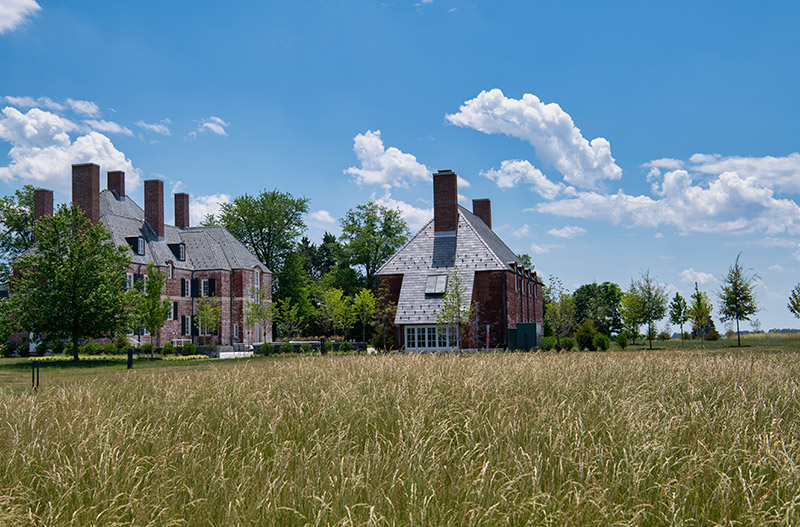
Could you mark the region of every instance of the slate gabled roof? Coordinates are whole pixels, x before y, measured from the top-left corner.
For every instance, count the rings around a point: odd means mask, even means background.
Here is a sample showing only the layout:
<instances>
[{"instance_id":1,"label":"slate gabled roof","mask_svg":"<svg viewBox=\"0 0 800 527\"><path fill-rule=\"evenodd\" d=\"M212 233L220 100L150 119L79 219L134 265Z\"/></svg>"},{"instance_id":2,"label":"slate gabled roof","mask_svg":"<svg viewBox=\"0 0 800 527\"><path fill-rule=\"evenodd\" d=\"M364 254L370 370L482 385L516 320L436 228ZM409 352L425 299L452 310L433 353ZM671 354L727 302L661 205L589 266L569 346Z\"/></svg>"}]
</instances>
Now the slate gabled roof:
<instances>
[{"instance_id":1,"label":"slate gabled roof","mask_svg":"<svg viewBox=\"0 0 800 527\"><path fill-rule=\"evenodd\" d=\"M164 224L164 238L158 238L144 218L144 211L128 197L118 198L111 190L102 190L100 194L100 220L111 233L112 239L117 245L128 246L125 238L140 236L145 239L145 255L130 254L132 263L146 264L151 261L158 265L164 266L170 260L175 268L195 270L218 270L251 269L258 266L265 272L272 272L225 229L219 226L180 228ZM185 261L178 260L173 253L168 244L185 243Z\"/></svg>"},{"instance_id":2,"label":"slate gabled roof","mask_svg":"<svg viewBox=\"0 0 800 527\"><path fill-rule=\"evenodd\" d=\"M475 271L514 270L514 265L523 265L510 248L479 218L464 207L458 206L458 227L455 236L435 234L433 219L419 231L377 271L375 275L404 275L399 298L395 324L435 323L435 312L443 305L441 296L424 294L428 276L448 274L456 267L467 298L471 298Z\"/></svg>"}]
</instances>

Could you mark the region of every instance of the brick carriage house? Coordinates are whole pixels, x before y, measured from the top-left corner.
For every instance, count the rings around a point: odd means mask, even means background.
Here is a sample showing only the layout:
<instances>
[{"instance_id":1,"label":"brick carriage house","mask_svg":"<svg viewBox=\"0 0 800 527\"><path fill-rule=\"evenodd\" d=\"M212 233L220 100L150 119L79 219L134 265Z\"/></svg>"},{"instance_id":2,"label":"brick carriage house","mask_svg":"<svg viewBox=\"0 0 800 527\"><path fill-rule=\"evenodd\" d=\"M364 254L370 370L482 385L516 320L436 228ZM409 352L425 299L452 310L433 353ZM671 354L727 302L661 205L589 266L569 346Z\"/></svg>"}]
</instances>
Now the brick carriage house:
<instances>
[{"instance_id":1,"label":"brick carriage house","mask_svg":"<svg viewBox=\"0 0 800 527\"><path fill-rule=\"evenodd\" d=\"M434 218L412 237L410 241L389 259L376 273L379 290L387 291L388 301L397 304L395 322L399 347L408 350L450 350L455 344L455 329L437 327L436 312L442 307L444 294L447 290L449 274L455 271L475 309L462 341L462 347L529 349L539 344L542 333L543 311L542 282L534 271L526 268L513 252L491 229L491 204L488 199L474 200L472 213L457 203L457 174L447 169L433 174Z\"/></svg>"},{"instance_id":2,"label":"brick carriage house","mask_svg":"<svg viewBox=\"0 0 800 527\"><path fill-rule=\"evenodd\" d=\"M100 166L90 163L72 165L72 201L81 207L94 225L101 221L117 245L129 247L131 262L127 272L127 288L145 278L148 263L152 262L166 275L165 292L172 300L172 309L160 334L160 345L172 342L178 345L191 341L196 344L249 345L271 339L271 325L250 327L245 325L244 315L246 302L271 303L272 274L270 270L224 228L219 226L189 227L189 196L185 193L175 193L175 226L164 224L163 180L144 180L144 211L125 194L124 172L110 170L107 174L107 190L99 191ZM217 335L211 335L211 330L199 331L193 322L197 309L197 301L204 297L218 297L221 308L221 320ZM37 189L34 195L34 218L53 214L53 194L51 190Z\"/></svg>"}]
</instances>

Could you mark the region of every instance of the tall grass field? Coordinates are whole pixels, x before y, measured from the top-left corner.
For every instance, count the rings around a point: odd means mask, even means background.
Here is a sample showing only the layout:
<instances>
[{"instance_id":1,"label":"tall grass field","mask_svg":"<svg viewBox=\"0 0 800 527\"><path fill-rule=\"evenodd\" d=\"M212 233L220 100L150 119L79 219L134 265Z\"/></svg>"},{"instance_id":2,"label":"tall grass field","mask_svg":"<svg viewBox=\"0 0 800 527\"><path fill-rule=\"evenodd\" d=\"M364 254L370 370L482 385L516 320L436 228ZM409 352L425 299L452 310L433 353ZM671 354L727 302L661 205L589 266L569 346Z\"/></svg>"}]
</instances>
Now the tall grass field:
<instances>
[{"instance_id":1,"label":"tall grass field","mask_svg":"<svg viewBox=\"0 0 800 527\"><path fill-rule=\"evenodd\" d=\"M434 525L800 525L800 354L729 350L710 352L661 351L625 353L416 355L272 358L191 368L99 372L67 382L44 384L38 393L22 390L0 392L0 525L72 526L387 525L429 526Z\"/></svg>"}]
</instances>

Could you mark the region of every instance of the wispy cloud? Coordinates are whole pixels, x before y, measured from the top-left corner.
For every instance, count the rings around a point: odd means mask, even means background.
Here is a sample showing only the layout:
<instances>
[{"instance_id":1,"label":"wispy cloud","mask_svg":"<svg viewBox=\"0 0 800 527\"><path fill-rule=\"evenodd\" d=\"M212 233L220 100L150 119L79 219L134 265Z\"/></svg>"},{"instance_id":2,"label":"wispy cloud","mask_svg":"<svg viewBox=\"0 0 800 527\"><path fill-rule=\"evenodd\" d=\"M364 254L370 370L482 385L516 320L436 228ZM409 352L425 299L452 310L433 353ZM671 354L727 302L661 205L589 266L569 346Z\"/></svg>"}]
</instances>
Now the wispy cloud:
<instances>
[{"instance_id":1,"label":"wispy cloud","mask_svg":"<svg viewBox=\"0 0 800 527\"><path fill-rule=\"evenodd\" d=\"M551 229L547 232L551 235L557 237L570 239L575 237L587 233L586 229L582 228L578 226L565 226L559 229Z\"/></svg>"},{"instance_id":2,"label":"wispy cloud","mask_svg":"<svg viewBox=\"0 0 800 527\"><path fill-rule=\"evenodd\" d=\"M100 115L100 110L97 104L91 101L80 100L76 100L68 98L66 101L67 105L76 113L90 117L96 117Z\"/></svg>"},{"instance_id":3,"label":"wispy cloud","mask_svg":"<svg viewBox=\"0 0 800 527\"><path fill-rule=\"evenodd\" d=\"M3 0L0 4L0 34L13 31L42 9L35 0Z\"/></svg>"},{"instance_id":4,"label":"wispy cloud","mask_svg":"<svg viewBox=\"0 0 800 527\"><path fill-rule=\"evenodd\" d=\"M198 124L197 128L188 134L188 137L195 138L200 134L208 132L222 136L227 136L228 134L226 128L231 124L218 117L214 116L209 117L201 120Z\"/></svg>"},{"instance_id":5,"label":"wispy cloud","mask_svg":"<svg viewBox=\"0 0 800 527\"><path fill-rule=\"evenodd\" d=\"M140 120L134 123L136 126L145 130L166 136L171 136L171 131L167 125L171 124L171 121L168 119L164 119L159 123L148 123L142 120Z\"/></svg>"},{"instance_id":6,"label":"wispy cloud","mask_svg":"<svg viewBox=\"0 0 800 527\"><path fill-rule=\"evenodd\" d=\"M121 134L125 135L132 136L133 132L128 128L113 121L97 120L84 120L83 122L93 129L102 132Z\"/></svg>"}]
</instances>

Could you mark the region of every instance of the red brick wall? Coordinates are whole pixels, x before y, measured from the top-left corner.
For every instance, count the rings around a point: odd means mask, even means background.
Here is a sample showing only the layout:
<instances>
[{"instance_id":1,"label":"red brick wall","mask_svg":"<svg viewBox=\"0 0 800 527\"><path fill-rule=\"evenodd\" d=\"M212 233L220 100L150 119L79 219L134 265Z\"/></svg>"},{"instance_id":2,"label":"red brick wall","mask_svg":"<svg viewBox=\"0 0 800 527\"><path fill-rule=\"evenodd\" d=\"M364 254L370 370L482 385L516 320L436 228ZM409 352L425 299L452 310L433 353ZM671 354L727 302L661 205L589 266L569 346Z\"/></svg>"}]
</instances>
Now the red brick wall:
<instances>
[{"instance_id":1,"label":"red brick wall","mask_svg":"<svg viewBox=\"0 0 800 527\"><path fill-rule=\"evenodd\" d=\"M145 219L150 226L159 237L164 237L164 213L163 190L163 180L145 180L144 185L145 215Z\"/></svg>"},{"instance_id":2,"label":"red brick wall","mask_svg":"<svg viewBox=\"0 0 800 527\"><path fill-rule=\"evenodd\" d=\"M125 197L125 175L123 171L107 171L107 186L108 190L115 191L118 197Z\"/></svg>"},{"instance_id":3,"label":"red brick wall","mask_svg":"<svg viewBox=\"0 0 800 527\"><path fill-rule=\"evenodd\" d=\"M72 165L72 202L79 206L84 212L93 225L97 225L99 221L99 173L100 167L92 163Z\"/></svg>"},{"instance_id":4,"label":"red brick wall","mask_svg":"<svg viewBox=\"0 0 800 527\"><path fill-rule=\"evenodd\" d=\"M392 303L396 306L398 302L403 279L403 275L388 275L376 277L377 286L379 293L379 301L383 300L380 297L381 292L386 291L386 300ZM401 330L398 335L398 329L393 323L391 326L399 350L404 344L404 335Z\"/></svg>"},{"instance_id":5,"label":"red brick wall","mask_svg":"<svg viewBox=\"0 0 800 527\"><path fill-rule=\"evenodd\" d=\"M175 193L174 199L175 226L179 228L187 228L190 226L189 205L189 195L185 193Z\"/></svg>"},{"instance_id":6,"label":"red brick wall","mask_svg":"<svg viewBox=\"0 0 800 527\"><path fill-rule=\"evenodd\" d=\"M438 173L438 172L433 175L434 207L434 231L456 231L458 223L457 194L457 175L453 172Z\"/></svg>"}]
</instances>

